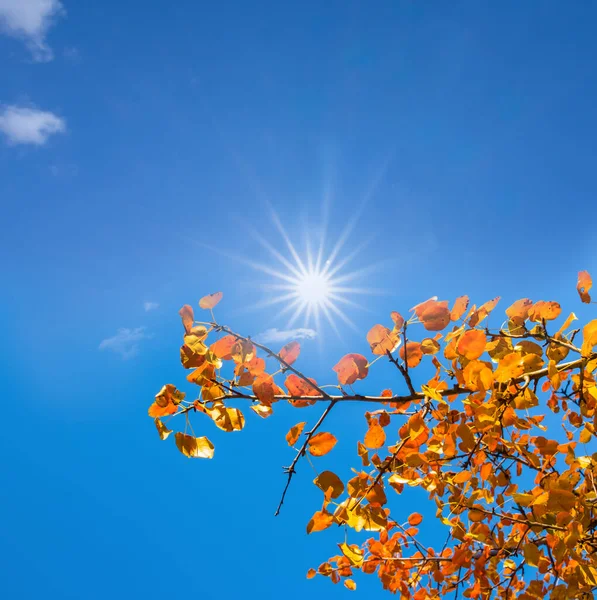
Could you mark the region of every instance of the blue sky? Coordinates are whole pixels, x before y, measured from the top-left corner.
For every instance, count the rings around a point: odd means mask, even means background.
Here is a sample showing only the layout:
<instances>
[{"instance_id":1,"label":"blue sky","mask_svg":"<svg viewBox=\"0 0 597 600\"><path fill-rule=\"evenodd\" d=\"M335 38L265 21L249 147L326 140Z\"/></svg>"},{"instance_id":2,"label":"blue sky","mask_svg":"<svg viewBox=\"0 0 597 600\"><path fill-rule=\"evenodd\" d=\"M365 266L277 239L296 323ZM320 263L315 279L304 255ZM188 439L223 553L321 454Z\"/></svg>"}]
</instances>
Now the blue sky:
<instances>
[{"instance_id":1,"label":"blue sky","mask_svg":"<svg viewBox=\"0 0 597 600\"><path fill-rule=\"evenodd\" d=\"M214 461L189 461L159 437L145 411L163 383L185 381L178 357L181 333L178 308L218 289L226 295L217 312L219 319L251 336L288 323L271 308L245 310L272 295L259 285L272 280L237 259L276 264L251 230L288 254L270 215L275 211L303 257L306 232L321 234L327 209L326 249L354 222L340 255L370 241L345 269L379 268L363 273L357 285L385 289L385 295L352 297L368 310L344 307L359 332L343 326L341 339L323 322L314 340L305 340L299 365L321 383L335 382L331 368L346 351L368 352L365 331L433 295L452 300L465 292L479 303L501 294L503 311L516 298L556 299L582 317L592 313L579 305L574 288L578 269L595 270L597 86L594 2L526 2L220 2L209 5L191 2L0 0L0 198L4 225L1 238L3 344L0 369L7 411L0 443L3 454L3 587L10 598L117 598L193 594L204 598L271 597L339 597L350 592L323 580L306 581L305 572L334 553L343 533L332 530L306 537L305 524L321 502L307 465L301 468L280 517L272 517L285 480L280 467L293 459L283 437L294 422L317 418L317 412L280 409L266 422L250 415L242 434L224 434L202 420L197 427L217 444ZM347 477L356 463L355 442L366 431L363 415L353 409L330 416L329 427L342 441L319 465ZM382 364L360 388L364 392L401 385L392 371ZM392 510L409 514L419 499L397 498ZM358 594L376 590L377 582L360 577Z\"/></svg>"}]
</instances>

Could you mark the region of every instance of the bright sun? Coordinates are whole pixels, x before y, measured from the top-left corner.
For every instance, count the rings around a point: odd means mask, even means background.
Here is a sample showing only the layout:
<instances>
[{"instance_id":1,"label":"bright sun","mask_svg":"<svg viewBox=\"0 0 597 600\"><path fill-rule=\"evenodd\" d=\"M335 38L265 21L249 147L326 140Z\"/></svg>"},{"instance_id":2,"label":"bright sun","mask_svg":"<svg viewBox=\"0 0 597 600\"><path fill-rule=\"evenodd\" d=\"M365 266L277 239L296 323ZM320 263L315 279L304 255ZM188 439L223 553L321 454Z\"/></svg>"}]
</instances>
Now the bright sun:
<instances>
[{"instance_id":1,"label":"bright sun","mask_svg":"<svg viewBox=\"0 0 597 600\"><path fill-rule=\"evenodd\" d=\"M272 218L283 239L290 256L286 256L258 232L253 232L254 236L283 267L283 271L272 266L245 260L251 267L273 277L277 282L262 284L264 289L278 292L273 294L268 293L268 299L255 305L260 308L282 304L283 308L274 317L289 315L287 327L291 327L301 319L306 328L312 319L318 328L322 317L326 319L333 329L339 334L335 319L339 319L351 327L355 326L339 305L364 308L347 297L362 294L380 293L371 289L351 286L350 282L362 276L374 267L346 272L347 264L362 253L364 245L355 246L350 253L341 258L340 254L350 232L350 226L345 230L331 250L325 253L325 233L321 234L317 249L313 249L308 238L305 252L301 258L277 216L273 213Z\"/></svg>"},{"instance_id":2,"label":"bright sun","mask_svg":"<svg viewBox=\"0 0 597 600\"><path fill-rule=\"evenodd\" d=\"M301 299L313 308L323 306L329 298L331 290L329 283L329 279L324 273L313 270L306 273L297 281L296 290Z\"/></svg>"}]
</instances>

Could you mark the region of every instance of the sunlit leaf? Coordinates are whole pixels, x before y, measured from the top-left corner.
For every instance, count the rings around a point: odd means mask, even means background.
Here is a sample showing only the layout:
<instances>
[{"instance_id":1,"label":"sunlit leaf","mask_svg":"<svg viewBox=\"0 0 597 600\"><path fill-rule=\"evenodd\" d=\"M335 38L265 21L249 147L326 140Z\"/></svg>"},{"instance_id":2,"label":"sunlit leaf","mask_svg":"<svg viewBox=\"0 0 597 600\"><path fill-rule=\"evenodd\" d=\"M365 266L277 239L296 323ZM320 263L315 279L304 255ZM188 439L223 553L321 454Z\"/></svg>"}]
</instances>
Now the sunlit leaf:
<instances>
[{"instance_id":1,"label":"sunlit leaf","mask_svg":"<svg viewBox=\"0 0 597 600\"><path fill-rule=\"evenodd\" d=\"M359 379L364 379L368 373L368 362L364 355L352 353L344 356L332 369L338 374L339 383L343 385L348 385L352 384Z\"/></svg>"},{"instance_id":2,"label":"sunlit leaf","mask_svg":"<svg viewBox=\"0 0 597 600\"><path fill-rule=\"evenodd\" d=\"M265 405L271 405L276 400L275 395L280 392L271 375L264 373L256 378L252 387L254 395L258 398L261 403Z\"/></svg>"},{"instance_id":3,"label":"sunlit leaf","mask_svg":"<svg viewBox=\"0 0 597 600\"><path fill-rule=\"evenodd\" d=\"M353 581L355 580L349 579L345 579L344 582L344 586L348 589L352 591L356 590L357 586L356 582Z\"/></svg>"},{"instance_id":4,"label":"sunlit leaf","mask_svg":"<svg viewBox=\"0 0 597 600\"><path fill-rule=\"evenodd\" d=\"M422 359L423 355L421 344L418 342L408 342L406 345L401 347L399 355L401 359L405 360L406 356L406 361L409 368L414 368L419 365Z\"/></svg>"},{"instance_id":5,"label":"sunlit leaf","mask_svg":"<svg viewBox=\"0 0 597 600\"><path fill-rule=\"evenodd\" d=\"M154 421L159 435L162 440L165 440L172 432L159 418L155 418L155 420Z\"/></svg>"},{"instance_id":6,"label":"sunlit leaf","mask_svg":"<svg viewBox=\"0 0 597 600\"><path fill-rule=\"evenodd\" d=\"M474 311L472 313L468 321L470 328L475 327L489 315L494 309L500 300L499 296L485 303L480 307Z\"/></svg>"},{"instance_id":7,"label":"sunlit leaf","mask_svg":"<svg viewBox=\"0 0 597 600\"><path fill-rule=\"evenodd\" d=\"M205 309L213 309L221 300L223 296L223 292L218 292L205 296L200 299L199 304L200 308Z\"/></svg>"},{"instance_id":8,"label":"sunlit leaf","mask_svg":"<svg viewBox=\"0 0 597 600\"><path fill-rule=\"evenodd\" d=\"M416 513L412 513L408 518L408 521L409 525L413 526L417 526L423 521L423 517L421 514L414 512Z\"/></svg>"},{"instance_id":9,"label":"sunlit leaf","mask_svg":"<svg viewBox=\"0 0 597 600\"><path fill-rule=\"evenodd\" d=\"M400 343L400 339L397 333L393 332L382 325L379 324L372 327L367 334L367 340L370 345L372 353L376 355L385 355L389 352L393 352Z\"/></svg>"},{"instance_id":10,"label":"sunlit leaf","mask_svg":"<svg viewBox=\"0 0 597 600\"><path fill-rule=\"evenodd\" d=\"M473 360L479 358L485 351L486 341L486 336L484 332L476 329L472 329L464 332L457 344L457 352L469 360Z\"/></svg>"},{"instance_id":11,"label":"sunlit leaf","mask_svg":"<svg viewBox=\"0 0 597 600\"><path fill-rule=\"evenodd\" d=\"M576 287L578 293L583 303L591 303L591 297L589 293L592 287L592 279L590 275L587 271L580 271L578 274L577 286Z\"/></svg>"},{"instance_id":12,"label":"sunlit leaf","mask_svg":"<svg viewBox=\"0 0 597 600\"><path fill-rule=\"evenodd\" d=\"M189 305L184 305L179 311L179 315L181 316L182 322L186 333L190 333L192 329L194 321L194 315L192 307Z\"/></svg>"},{"instance_id":13,"label":"sunlit leaf","mask_svg":"<svg viewBox=\"0 0 597 600\"><path fill-rule=\"evenodd\" d=\"M333 516L329 513L324 510L322 511L317 511L313 516L309 522L307 526L307 534L324 530L331 526L333 522Z\"/></svg>"},{"instance_id":14,"label":"sunlit leaf","mask_svg":"<svg viewBox=\"0 0 597 600\"><path fill-rule=\"evenodd\" d=\"M314 483L315 485L325 492L329 489L332 488L331 498L338 498L344 491L344 485L338 476L334 473L330 471L324 471L315 478Z\"/></svg>"},{"instance_id":15,"label":"sunlit leaf","mask_svg":"<svg viewBox=\"0 0 597 600\"><path fill-rule=\"evenodd\" d=\"M310 453L314 456L322 456L331 451L338 441L335 436L327 432L322 432L316 434L310 438L308 444Z\"/></svg>"},{"instance_id":16,"label":"sunlit leaf","mask_svg":"<svg viewBox=\"0 0 597 600\"><path fill-rule=\"evenodd\" d=\"M226 335L211 344L210 349L213 354L219 358L223 360L232 360L233 356L234 349L237 342L237 338L231 335Z\"/></svg>"},{"instance_id":17,"label":"sunlit leaf","mask_svg":"<svg viewBox=\"0 0 597 600\"><path fill-rule=\"evenodd\" d=\"M259 403L257 404L252 404L250 408L258 415L263 418L270 417L273 412L272 406L264 405Z\"/></svg>"},{"instance_id":18,"label":"sunlit leaf","mask_svg":"<svg viewBox=\"0 0 597 600\"><path fill-rule=\"evenodd\" d=\"M456 299L453 307L450 314L450 318L452 321L456 321L462 318L468 307L469 303L469 297L465 295L466 296L461 296Z\"/></svg>"},{"instance_id":19,"label":"sunlit leaf","mask_svg":"<svg viewBox=\"0 0 597 600\"><path fill-rule=\"evenodd\" d=\"M561 312L561 307L559 303L555 302L538 301L529 309L528 318L534 322L540 322L544 320L552 320L557 318Z\"/></svg>"},{"instance_id":20,"label":"sunlit leaf","mask_svg":"<svg viewBox=\"0 0 597 600\"><path fill-rule=\"evenodd\" d=\"M227 432L238 431L243 430L245 423L244 414L237 408L227 407L220 402L215 404L212 408L206 411L213 420L217 427Z\"/></svg>"},{"instance_id":21,"label":"sunlit leaf","mask_svg":"<svg viewBox=\"0 0 597 600\"><path fill-rule=\"evenodd\" d=\"M300 422L295 425L290 429L286 435L286 440L289 446L294 446L301 434L307 422Z\"/></svg>"},{"instance_id":22,"label":"sunlit leaf","mask_svg":"<svg viewBox=\"0 0 597 600\"><path fill-rule=\"evenodd\" d=\"M380 448L385 444L386 435L384 430L376 419L372 419L370 423L368 431L365 435L364 442L366 447L374 449Z\"/></svg>"},{"instance_id":23,"label":"sunlit leaf","mask_svg":"<svg viewBox=\"0 0 597 600\"><path fill-rule=\"evenodd\" d=\"M435 297L419 304L411 309L417 316L427 331L439 331L445 328L451 322L451 313L448 307L448 301L438 301Z\"/></svg>"},{"instance_id":24,"label":"sunlit leaf","mask_svg":"<svg viewBox=\"0 0 597 600\"><path fill-rule=\"evenodd\" d=\"M176 432L175 437L176 445L182 454L190 458L212 458L214 454L214 447L210 440L206 437L196 437L179 432Z\"/></svg>"},{"instance_id":25,"label":"sunlit leaf","mask_svg":"<svg viewBox=\"0 0 597 600\"><path fill-rule=\"evenodd\" d=\"M292 341L284 346L280 351L279 356L286 364L291 365L296 361L300 353L300 345L297 341Z\"/></svg>"},{"instance_id":26,"label":"sunlit leaf","mask_svg":"<svg viewBox=\"0 0 597 600\"><path fill-rule=\"evenodd\" d=\"M397 331L401 330L404 324L404 318L398 312L394 311L390 312L390 316L395 326L394 328L396 332Z\"/></svg>"}]
</instances>

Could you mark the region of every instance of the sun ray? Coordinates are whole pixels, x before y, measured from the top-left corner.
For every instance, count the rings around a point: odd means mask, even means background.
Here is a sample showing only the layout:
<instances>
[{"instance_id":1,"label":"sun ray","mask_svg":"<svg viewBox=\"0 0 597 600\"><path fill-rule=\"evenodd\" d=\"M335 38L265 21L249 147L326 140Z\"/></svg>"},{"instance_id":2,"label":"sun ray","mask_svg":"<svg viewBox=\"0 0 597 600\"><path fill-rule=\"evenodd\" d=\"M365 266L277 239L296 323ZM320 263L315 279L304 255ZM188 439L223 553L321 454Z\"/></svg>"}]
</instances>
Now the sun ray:
<instances>
[{"instance_id":1,"label":"sun ray","mask_svg":"<svg viewBox=\"0 0 597 600\"><path fill-rule=\"evenodd\" d=\"M328 295L329 299L358 309L368 311L366 312L371 312L371 310L361 304L337 294L331 293Z\"/></svg>"},{"instance_id":2,"label":"sun ray","mask_svg":"<svg viewBox=\"0 0 597 600\"><path fill-rule=\"evenodd\" d=\"M278 319L290 312L302 303L302 299L298 296L294 301L289 304L275 315L275 318Z\"/></svg>"},{"instance_id":3,"label":"sun ray","mask_svg":"<svg viewBox=\"0 0 597 600\"><path fill-rule=\"evenodd\" d=\"M352 329L358 333L359 331L354 322L349 319L342 310L337 307L332 301L326 300L326 304L331 311L333 312Z\"/></svg>"},{"instance_id":4,"label":"sun ray","mask_svg":"<svg viewBox=\"0 0 597 600\"><path fill-rule=\"evenodd\" d=\"M334 319L330 312L325 304L324 304L320 307L333 330L339 338L341 338L340 331L339 331Z\"/></svg>"},{"instance_id":5,"label":"sun ray","mask_svg":"<svg viewBox=\"0 0 597 600\"><path fill-rule=\"evenodd\" d=\"M334 285L334 282L330 282L330 292L335 293L366 295L385 295L389 294L389 291L384 289L378 288L370 288L354 287L338 286Z\"/></svg>"},{"instance_id":6,"label":"sun ray","mask_svg":"<svg viewBox=\"0 0 597 600\"><path fill-rule=\"evenodd\" d=\"M304 275L307 274L307 270L305 266L293 245L280 220L277 214L272 209L271 213L271 217L273 221L283 238L292 256L295 260L300 272Z\"/></svg>"},{"instance_id":7,"label":"sun ray","mask_svg":"<svg viewBox=\"0 0 597 600\"><path fill-rule=\"evenodd\" d=\"M250 229L251 235L265 248L298 278L299 278L303 275L303 271L298 269L289 261L277 250L260 234L254 230Z\"/></svg>"},{"instance_id":8,"label":"sun ray","mask_svg":"<svg viewBox=\"0 0 597 600\"><path fill-rule=\"evenodd\" d=\"M292 316L289 320L287 324L287 328L292 328L299 318L302 313L306 310L309 305L306 301L302 301L302 302L297 308Z\"/></svg>"}]
</instances>

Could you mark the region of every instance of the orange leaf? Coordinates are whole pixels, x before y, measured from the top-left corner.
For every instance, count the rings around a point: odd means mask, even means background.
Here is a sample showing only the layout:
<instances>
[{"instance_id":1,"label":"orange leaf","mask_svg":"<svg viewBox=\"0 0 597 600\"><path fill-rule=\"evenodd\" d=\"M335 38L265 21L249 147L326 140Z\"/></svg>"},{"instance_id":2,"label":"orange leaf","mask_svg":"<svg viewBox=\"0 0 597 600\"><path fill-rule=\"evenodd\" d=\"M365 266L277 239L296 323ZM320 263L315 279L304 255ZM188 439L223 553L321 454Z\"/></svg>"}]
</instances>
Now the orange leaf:
<instances>
[{"instance_id":1,"label":"orange leaf","mask_svg":"<svg viewBox=\"0 0 597 600\"><path fill-rule=\"evenodd\" d=\"M531 321L536 322L540 322L543 320L552 320L557 318L561 312L561 307L559 303L551 301L550 302L538 301L530 308L528 316Z\"/></svg>"},{"instance_id":2,"label":"orange leaf","mask_svg":"<svg viewBox=\"0 0 597 600\"><path fill-rule=\"evenodd\" d=\"M307 579L311 579L315 577L317 573L314 569L313 570L312 568L308 570L307 575L306 574Z\"/></svg>"},{"instance_id":3,"label":"orange leaf","mask_svg":"<svg viewBox=\"0 0 597 600\"><path fill-rule=\"evenodd\" d=\"M303 430L307 422L300 422L291 428L286 435L286 440L289 446L293 446L297 441Z\"/></svg>"},{"instance_id":4,"label":"orange leaf","mask_svg":"<svg viewBox=\"0 0 597 600\"><path fill-rule=\"evenodd\" d=\"M386 435L384 430L376 419L372 419L370 423L369 428L366 434L364 439L364 443L368 448L377 449L382 447L385 443Z\"/></svg>"},{"instance_id":5,"label":"orange leaf","mask_svg":"<svg viewBox=\"0 0 597 600\"><path fill-rule=\"evenodd\" d=\"M356 582L355 582L351 579L345 579L344 582L344 586L348 589L352 591L356 590L357 586Z\"/></svg>"},{"instance_id":6,"label":"orange leaf","mask_svg":"<svg viewBox=\"0 0 597 600\"><path fill-rule=\"evenodd\" d=\"M450 322L451 318L451 314L449 310L447 301L439 301L434 297L412 308L412 309L428 331L439 331L445 328Z\"/></svg>"},{"instance_id":7,"label":"orange leaf","mask_svg":"<svg viewBox=\"0 0 597 600\"><path fill-rule=\"evenodd\" d=\"M284 346L280 351L279 355L282 361L283 361L289 365L293 364L297 359L299 355L300 351L300 345L297 341L292 341Z\"/></svg>"},{"instance_id":8,"label":"orange leaf","mask_svg":"<svg viewBox=\"0 0 597 600\"><path fill-rule=\"evenodd\" d=\"M230 351L230 355L233 360L237 363L244 363L249 361L253 359L256 353L255 346L248 340L237 339L233 345Z\"/></svg>"},{"instance_id":9,"label":"orange leaf","mask_svg":"<svg viewBox=\"0 0 597 600\"><path fill-rule=\"evenodd\" d=\"M382 325L377 324L370 329L367 335L367 340L374 355L385 355L389 352L391 352L397 347L400 342L398 335Z\"/></svg>"},{"instance_id":10,"label":"orange leaf","mask_svg":"<svg viewBox=\"0 0 597 600\"><path fill-rule=\"evenodd\" d=\"M290 374L285 380L284 384L288 390L290 396L299 397L311 397L316 398L321 396L319 391L302 378L294 374ZM315 400L301 399L296 399L294 400L290 400L291 405L297 408L301 408L309 406L315 403ZM317 385L316 381L309 377L309 381L315 385Z\"/></svg>"},{"instance_id":11,"label":"orange leaf","mask_svg":"<svg viewBox=\"0 0 597 600\"><path fill-rule=\"evenodd\" d=\"M450 316L451 320L454 321L459 320L467 310L469 303L469 297L465 295L457 298L451 311Z\"/></svg>"},{"instance_id":12,"label":"orange leaf","mask_svg":"<svg viewBox=\"0 0 597 600\"><path fill-rule=\"evenodd\" d=\"M408 521L409 525L414 526L418 526L423 520L423 516L416 512L414 513L413 513L408 517Z\"/></svg>"},{"instance_id":13,"label":"orange leaf","mask_svg":"<svg viewBox=\"0 0 597 600\"><path fill-rule=\"evenodd\" d=\"M419 342L409 342L400 349L400 356L404 361L405 355L407 358L407 364L409 368L413 368L419 365L422 359L423 353L421 345Z\"/></svg>"},{"instance_id":14,"label":"orange leaf","mask_svg":"<svg viewBox=\"0 0 597 600\"><path fill-rule=\"evenodd\" d=\"M310 533L324 530L331 526L333 522L333 516L329 513L326 510L315 512L307 526L307 533L310 534Z\"/></svg>"},{"instance_id":15,"label":"orange leaf","mask_svg":"<svg viewBox=\"0 0 597 600\"><path fill-rule=\"evenodd\" d=\"M592 287L592 279L590 275L587 271L582 271L578 273L578 279L576 288L583 303L591 303L591 298L589 292Z\"/></svg>"},{"instance_id":16,"label":"orange leaf","mask_svg":"<svg viewBox=\"0 0 597 600\"><path fill-rule=\"evenodd\" d=\"M395 330L400 330L403 326L404 322L404 318L398 312L394 311L393 310L390 314L390 316L395 325Z\"/></svg>"},{"instance_id":17,"label":"orange leaf","mask_svg":"<svg viewBox=\"0 0 597 600\"><path fill-rule=\"evenodd\" d=\"M212 294L205 296L199 301L200 308L205 309L212 309L219 303L223 296L223 292L217 292Z\"/></svg>"},{"instance_id":18,"label":"orange leaf","mask_svg":"<svg viewBox=\"0 0 597 600\"><path fill-rule=\"evenodd\" d=\"M465 332L460 338L457 344L457 352L469 360L473 360L479 358L484 353L486 344L486 336L481 330L472 329Z\"/></svg>"},{"instance_id":19,"label":"orange leaf","mask_svg":"<svg viewBox=\"0 0 597 600\"><path fill-rule=\"evenodd\" d=\"M181 316L183 325L187 334L191 332L194 320L194 315L192 307L189 305L184 305L179 311L179 315Z\"/></svg>"},{"instance_id":20,"label":"orange leaf","mask_svg":"<svg viewBox=\"0 0 597 600\"><path fill-rule=\"evenodd\" d=\"M258 398L261 403L267 406L271 405L276 400L275 396L279 388L275 383L271 375L263 373L255 380L252 387L254 395Z\"/></svg>"},{"instance_id":21,"label":"orange leaf","mask_svg":"<svg viewBox=\"0 0 597 600\"><path fill-rule=\"evenodd\" d=\"M322 456L330 452L337 443L335 436L327 432L321 432L310 438L308 442L309 448L309 452L314 456Z\"/></svg>"},{"instance_id":22,"label":"orange leaf","mask_svg":"<svg viewBox=\"0 0 597 600\"><path fill-rule=\"evenodd\" d=\"M472 478L472 473L469 471L463 471L454 476L454 477L452 481L457 484L464 483Z\"/></svg>"},{"instance_id":23,"label":"orange leaf","mask_svg":"<svg viewBox=\"0 0 597 600\"><path fill-rule=\"evenodd\" d=\"M491 313L498 303L500 299L499 295L498 297L486 302L478 309L474 311L469 319L468 323L470 327L475 327Z\"/></svg>"},{"instance_id":24,"label":"orange leaf","mask_svg":"<svg viewBox=\"0 0 597 600\"><path fill-rule=\"evenodd\" d=\"M344 492L344 484L336 474L330 471L324 471L318 475L314 481L314 484L321 489L324 493L331 488L331 498L336 499Z\"/></svg>"},{"instance_id":25,"label":"orange leaf","mask_svg":"<svg viewBox=\"0 0 597 600\"><path fill-rule=\"evenodd\" d=\"M338 374L339 383L343 385L349 385L353 383L358 379L364 379L368 373L368 360L361 354L352 353L344 356L332 369Z\"/></svg>"},{"instance_id":26,"label":"orange leaf","mask_svg":"<svg viewBox=\"0 0 597 600\"><path fill-rule=\"evenodd\" d=\"M160 406L155 402L150 405L148 410L148 414L150 417L157 418L177 413L177 406L171 404L164 407Z\"/></svg>"},{"instance_id":27,"label":"orange leaf","mask_svg":"<svg viewBox=\"0 0 597 600\"><path fill-rule=\"evenodd\" d=\"M582 356L587 356L590 354L597 343L597 320L592 320L584 326L583 331L583 343L581 348Z\"/></svg>"},{"instance_id":28,"label":"orange leaf","mask_svg":"<svg viewBox=\"0 0 597 600\"><path fill-rule=\"evenodd\" d=\"M223 360L231 360L233 357L233 353L237 338L231 335L226 335L212 344L210 348L214 355Z\"/></svg>"},{"instance_id":29,"label":"orange leaf","mask_svg":"<svg viewBox=\"0 0 597 600\"><path fill-rule=\"evenodd\" d=\"M527 298L523 298L513 303L505 312L508 317L515 322L521 323L525 321L528 317L529 311L533 304L533 301Z\"/></svg>"}]
</instances>

